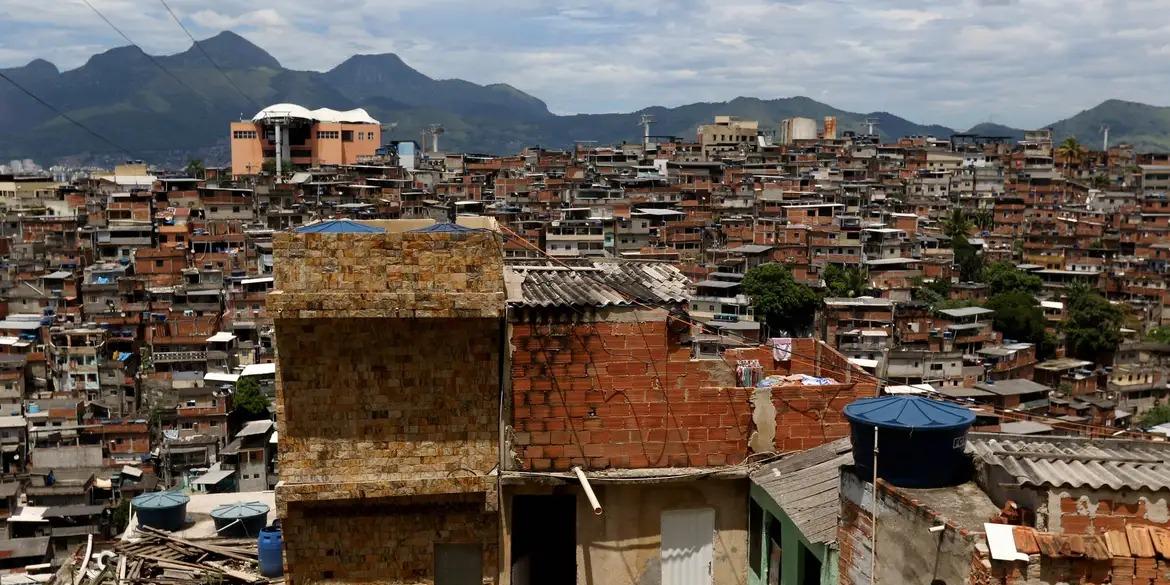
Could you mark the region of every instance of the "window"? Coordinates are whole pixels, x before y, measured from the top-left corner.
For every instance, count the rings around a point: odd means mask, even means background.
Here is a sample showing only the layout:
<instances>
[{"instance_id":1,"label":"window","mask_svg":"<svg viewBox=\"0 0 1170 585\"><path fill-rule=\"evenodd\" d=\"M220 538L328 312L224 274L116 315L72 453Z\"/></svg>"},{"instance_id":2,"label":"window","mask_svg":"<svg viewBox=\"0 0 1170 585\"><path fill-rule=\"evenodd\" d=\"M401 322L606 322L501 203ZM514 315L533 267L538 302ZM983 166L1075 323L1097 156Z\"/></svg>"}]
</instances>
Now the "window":
<instances>
[{"instance_id":1,"label":"window","mask_svg":"<svg viewBox=\"0 0 1170 585\"><path fill-rule=\"evenodd\" d=\"M233 131L233 139L253 139L257 138L257 133L254 131Z\"/></svg>"},{"instance_id":2,"label":"window","mask_svg":"<svg viewBox=\"0 0 1170 585\"><path fill-rule=\"evenodd\" d=\"M763 525L763 510L753 498L749 505L749 567L758 577L761 573L761 569Z\"/></svg>"},{"instance_id":3,"label":"window","mask_svg":"<svg viewBox=\"0 0 1170 585\"><path fill-rule=\"evenodd\" d=\"M374 140L375 138L375 133L371 131L367 133L368 135L368 139L370 140Z\"/></svg>"},{"instance_id":4,"label":"window","mask_svg":"<svg viewBox=\"0 0 1170 585\"><path fill-rule=\"evenodd\" d=\"M162 268L164 265L164 261L162 260L155 260L154 264L156 268Z\"/></svg>"},{"instance_id":5,"label":"window","mask_svg":"<svg viewBox=\"0 0 1170 585\"><path fill-rule=\"evenodd\" d=\"M354 141L354 132L351 130L346 130L341 132L341 137L343 142L350 142Z\"/></svg>"},{"instance_id":6,"label":"window","mask_svg":"<svg viewBox=\"0 0 1170 585\"><path fill-rule=\"evenodd\" d=\"M191 430L194 428L194 424L191 422L184 422L180 425L183 430Z\"/></svg>"}]
</instances>

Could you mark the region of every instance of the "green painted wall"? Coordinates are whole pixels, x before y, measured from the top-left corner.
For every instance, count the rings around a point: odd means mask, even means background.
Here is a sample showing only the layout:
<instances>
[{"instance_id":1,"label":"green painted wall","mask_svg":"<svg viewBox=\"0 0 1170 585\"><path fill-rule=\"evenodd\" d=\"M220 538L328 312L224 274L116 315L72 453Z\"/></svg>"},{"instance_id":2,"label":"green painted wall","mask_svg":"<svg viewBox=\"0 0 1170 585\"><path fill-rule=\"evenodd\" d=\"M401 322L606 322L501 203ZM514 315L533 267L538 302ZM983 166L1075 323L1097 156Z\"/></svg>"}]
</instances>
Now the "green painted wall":
<instances>
[{"instance_id":1,"label":"green painted wall","mask_svg":"<svg viewBox=\"0 0 1170 585\"><path fill-rule=\"evenodd\" d=\"M830 547L824 544L810 543L779 506L763 488L752 483L749 497L764 511L764 518L758 540L761 548L759 566L749 566L747 584L752 585L765 585L768 581L769 526L771 518L777 518L781 527L781 545L783 550L781 564L781 585L801 585L806 571L816 569L812 567L807 567L804 558L803 549L808 549L820 563L819 580L820 585L836 585L838 581L838 553L835 547Z\"/></svg>"}]
</instances>

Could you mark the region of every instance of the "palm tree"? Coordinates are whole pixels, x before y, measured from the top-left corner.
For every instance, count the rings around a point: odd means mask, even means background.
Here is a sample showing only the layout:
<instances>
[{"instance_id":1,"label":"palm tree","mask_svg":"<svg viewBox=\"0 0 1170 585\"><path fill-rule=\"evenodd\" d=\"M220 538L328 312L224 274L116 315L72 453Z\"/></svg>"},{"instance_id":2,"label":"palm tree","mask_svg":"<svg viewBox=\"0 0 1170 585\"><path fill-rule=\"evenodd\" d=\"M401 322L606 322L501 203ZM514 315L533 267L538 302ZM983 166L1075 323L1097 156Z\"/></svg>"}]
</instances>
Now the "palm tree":
<instances>
[{"instance_id":1,"label":"palm tree","mask_svg":"<svg viewBox=\"0 0 1170 585\"><path fill-rule=\"evenodd\" d=\"M202 159L190 159L185 168L186 173L193 178L201 178L205 168Z\"/></svg>"},{"instance_id":2,"label":"palm tree","mask_svg":"<svg viewBox=\"0 0 1170 585\"><path fill-rule=\"evenodd\" d=\"M953 240L961 236L966 236L972 229L974 225L969 215L963 210L955 207L942 223L942 228L945 235Z\"/></svg>"},{"instance_id":3,"label":"palm tree","mask_svg":"<svg viewBox=\"0 0 1170 585\"><path fill-rule=\"evenodd\" d=\"M1075 137L1070 136L1063 141L1055 151L1064 159L1065 175L1069 175L1070 166L1074 164L1079 167L1084 158L1088 152L1086 148L1078 142Z\"/></svg>"}]
</instances>

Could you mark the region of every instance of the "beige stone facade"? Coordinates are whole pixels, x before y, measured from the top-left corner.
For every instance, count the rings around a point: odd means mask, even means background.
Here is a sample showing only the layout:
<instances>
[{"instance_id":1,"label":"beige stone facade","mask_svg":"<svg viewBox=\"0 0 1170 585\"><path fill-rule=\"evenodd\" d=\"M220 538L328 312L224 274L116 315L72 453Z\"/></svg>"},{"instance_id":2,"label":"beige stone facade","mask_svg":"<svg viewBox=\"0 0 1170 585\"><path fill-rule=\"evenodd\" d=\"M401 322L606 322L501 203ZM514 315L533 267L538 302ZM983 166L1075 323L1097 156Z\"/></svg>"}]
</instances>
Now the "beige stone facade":
<instances>
[{"instance_id":1,"label":"beige stone facade","mask_svg":"<svg viewBox=\"0 0 1170 585\"><path fill-rule=\"evenodd\" d=\"M501 243L496 233L480 231L454 234L400 233L374 234L279 234L274 243L277 290L268 297L277 332L281 483L277 488L277 502L283 521L288 579L295 585L320 582L433 583L444 551L479 551L479 571L485 584L498 579L498 499L495 477L489 474L499 463L499 398L504 296Z\"/></svg>"}]
</instances>

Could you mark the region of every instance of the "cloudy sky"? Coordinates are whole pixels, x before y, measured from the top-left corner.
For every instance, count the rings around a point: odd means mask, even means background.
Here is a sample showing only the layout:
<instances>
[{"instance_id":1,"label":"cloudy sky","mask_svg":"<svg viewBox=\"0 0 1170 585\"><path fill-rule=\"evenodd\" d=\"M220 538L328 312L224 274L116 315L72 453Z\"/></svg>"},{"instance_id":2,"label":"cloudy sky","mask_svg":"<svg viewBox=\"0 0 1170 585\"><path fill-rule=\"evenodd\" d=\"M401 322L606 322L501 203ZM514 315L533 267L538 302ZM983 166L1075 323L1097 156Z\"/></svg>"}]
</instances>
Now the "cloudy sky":
<instances>
[{"instance_id":1,"label":"cloudy sky","mask_svg":"<svg viewBox=\"0 0 1170 585\"><path fill-rule=\"evenodd\" d=\"M851 111L885 110L918 121L965 127L988 120L1027 128L1049 123L1113 97L1170 106L1170 0L393 0L167 0L199 39L230 28L261 46L288 67L325 71L354 53L395 52L415 68L435 78L458 77L481 83L506 82L543 99L557 113L631 111L644 106L727 100L740 95L768 98L805 95ZM0 67L23 64L35 57L44 57L66 70L83 64L90 55L126 43L79 0L0 0ZM190 44L157 0L90 0L144 49L155 54L179 52Z\"/></svg>"}]
</instances>

